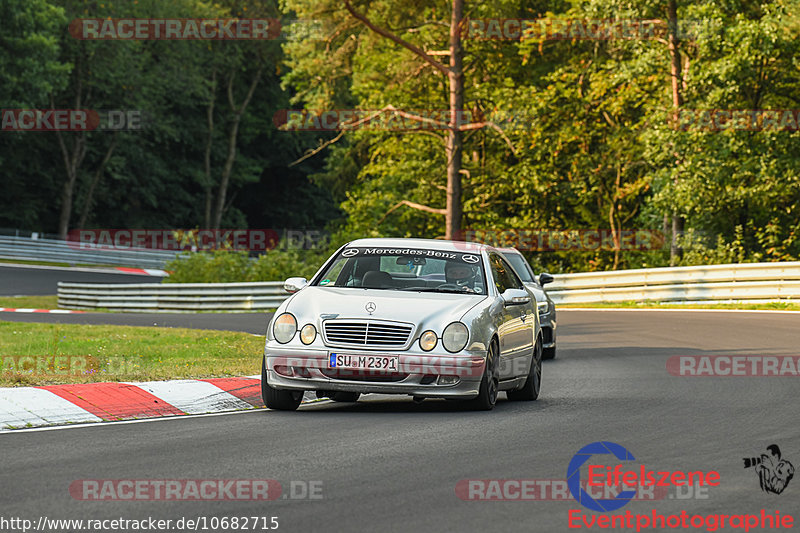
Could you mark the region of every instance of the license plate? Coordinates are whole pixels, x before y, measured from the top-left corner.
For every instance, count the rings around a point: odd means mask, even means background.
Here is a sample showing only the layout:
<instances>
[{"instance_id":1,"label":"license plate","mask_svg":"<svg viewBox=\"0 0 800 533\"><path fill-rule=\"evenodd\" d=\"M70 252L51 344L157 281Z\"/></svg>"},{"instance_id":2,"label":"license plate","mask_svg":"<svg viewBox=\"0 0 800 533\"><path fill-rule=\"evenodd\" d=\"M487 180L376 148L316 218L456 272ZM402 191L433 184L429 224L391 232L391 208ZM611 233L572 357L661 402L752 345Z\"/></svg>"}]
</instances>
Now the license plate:
<instances>
[{"instance_id":1,"label":"license plate","mask_svg":"<svg viewBox=\"0 0 800 533\"><path fill-rule=\"evenodd\" d=\"M335 353L330 353L328 367L332 369L372 370L398 371L399 365L399 356L368 355Z\"/></svg>"}]
</instances>

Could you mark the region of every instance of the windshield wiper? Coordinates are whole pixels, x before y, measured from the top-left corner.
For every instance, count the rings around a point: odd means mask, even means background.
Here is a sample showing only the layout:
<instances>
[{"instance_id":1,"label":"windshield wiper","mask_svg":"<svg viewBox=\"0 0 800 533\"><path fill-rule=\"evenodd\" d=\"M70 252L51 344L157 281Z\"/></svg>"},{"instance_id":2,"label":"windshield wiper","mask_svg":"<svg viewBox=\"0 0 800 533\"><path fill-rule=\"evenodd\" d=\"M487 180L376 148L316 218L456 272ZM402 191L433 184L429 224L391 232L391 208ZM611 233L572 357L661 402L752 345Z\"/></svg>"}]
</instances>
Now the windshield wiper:
<instances>
[{"instance_id":1,"label":"windshield wiper","mask_svg":"<svg viewBox=\"0 0 800 533\"><path fill-rule=\"evenodd\" d=\"M466 293L470 294L474 294L476 292L474 290L467 287L464 287L461 289L443 288L433 287L405 287L398 290L407 291L432 292L451 293L462 294Z\"/></svg>"}]
</instances>

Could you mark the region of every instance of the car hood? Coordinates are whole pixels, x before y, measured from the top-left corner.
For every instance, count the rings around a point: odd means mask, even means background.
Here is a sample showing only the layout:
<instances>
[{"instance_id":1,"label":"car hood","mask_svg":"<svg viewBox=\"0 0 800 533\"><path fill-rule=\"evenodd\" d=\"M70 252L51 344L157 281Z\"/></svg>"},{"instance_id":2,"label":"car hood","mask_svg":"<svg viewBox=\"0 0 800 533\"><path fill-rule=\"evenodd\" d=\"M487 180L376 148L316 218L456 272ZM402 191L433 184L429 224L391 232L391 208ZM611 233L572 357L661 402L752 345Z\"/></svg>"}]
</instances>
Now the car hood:
<instances>
[{"instance_id":1,"label":"car hood","mask_svg":"<svg viewBox=\"0 0 800 533\"><path fill-rule=\"evenodd\" d=\"M294 295L285 309L301 320L317 320L336 318L352 318L389 320L420 324L426 324L444 319L448 321L459 320L466 312L486 299L486 295L467 295L443 293L429 293L389 290L309 286ZM371 314L365 309L369 302L375 304L375 309Z\"/></svg>"}]
</instances>

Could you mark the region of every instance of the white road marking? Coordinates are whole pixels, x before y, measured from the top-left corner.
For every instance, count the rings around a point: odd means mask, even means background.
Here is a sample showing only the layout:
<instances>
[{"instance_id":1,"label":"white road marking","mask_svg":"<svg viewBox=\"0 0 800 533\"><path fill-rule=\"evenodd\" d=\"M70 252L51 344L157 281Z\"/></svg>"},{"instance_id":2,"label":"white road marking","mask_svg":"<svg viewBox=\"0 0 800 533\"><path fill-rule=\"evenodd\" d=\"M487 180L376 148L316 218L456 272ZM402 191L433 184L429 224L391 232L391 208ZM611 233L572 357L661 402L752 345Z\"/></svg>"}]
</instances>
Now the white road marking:
<instances>
[{"instance_id":1,"label":"white road marking","mask_svg":"<svg viewBox=\"0 0 800 533\"><path fill-rule=\"evenodd\" d=\"M200 414L228 410L253 409L251 405L231 394L208 382L192 380L174 380L172 381L158 381L130 383L150 393L173 406L189 414Z\"/></svg>"},{"instance_id":2,"label":"white road marking","mask_svg":"<svg viewBox=\"0 0 800 533\"><path fill-rule=\"evenodd\" d=\"M84 428L98 428L113 425L148 423L210 417L246 414L253 414L259 412L273 412L268 409L253 409L251 405L248 410L231 411L214 413L209 413L189 415L175 415L153 418L116 421L102 421L99 423L81 423L58 426L51 426L9 430L0 430L0 438L4 435L33 432L46 431L51 431ZM309 402L315 405L326 402L333 402L326 399ZM305 402L300 406L300 410L307 403Z\"/></svg>"},{"instance_id":3,"label":"white road marking","mask_svg":"<svg viewBox=\"0 0 800 533\"><path fill-rule=\"evenodd\" d=\"M0 428L5 429L13 427L24 427L29 424L38 425L61 424L75 422L101 422L100 418L49 391L30 387L22 387L18 388L0 388Z\"/></svg>"}]
</instances>

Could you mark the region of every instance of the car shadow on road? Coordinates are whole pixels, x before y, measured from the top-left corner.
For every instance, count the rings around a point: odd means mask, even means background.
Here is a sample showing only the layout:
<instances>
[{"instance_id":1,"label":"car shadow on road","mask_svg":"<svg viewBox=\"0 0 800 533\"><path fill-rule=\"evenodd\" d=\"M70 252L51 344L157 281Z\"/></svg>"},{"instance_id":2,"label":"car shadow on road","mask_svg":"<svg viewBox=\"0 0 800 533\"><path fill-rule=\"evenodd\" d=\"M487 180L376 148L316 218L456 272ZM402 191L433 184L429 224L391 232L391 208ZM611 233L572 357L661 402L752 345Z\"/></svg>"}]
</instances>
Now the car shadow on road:
<instances>
[{"instance_id":1,"label":"car shadow on road","mask_svg":"<svg viewBox=\"0 0 800 533\"><path fill-rule=\"evenodd\" d=\"M467 402L438 399L427 399L419 403L415 402L409 398L380 395L368 395L355 403L342 403L330 401L325 401L305 404L299 409L305 413L322 412L330 413L334 412L355 413L415 413L419 414L432 413L471 413L477 415L489 415L493 412L506 410L513 406L524 406L533 411L546 409L549 403L546 399L529 402L508 401L504 393L500 393L497 403L493 411L473 411Z\"/></svg>"}]
</instances>

